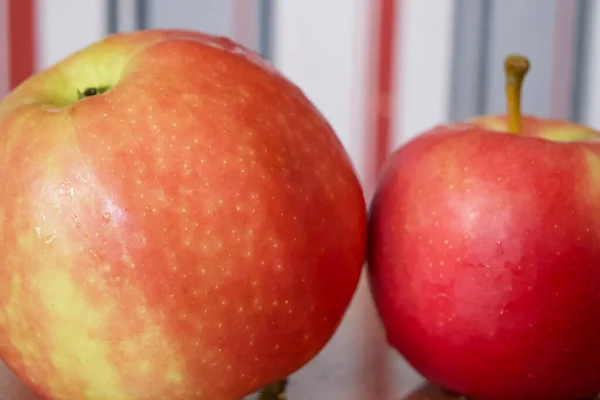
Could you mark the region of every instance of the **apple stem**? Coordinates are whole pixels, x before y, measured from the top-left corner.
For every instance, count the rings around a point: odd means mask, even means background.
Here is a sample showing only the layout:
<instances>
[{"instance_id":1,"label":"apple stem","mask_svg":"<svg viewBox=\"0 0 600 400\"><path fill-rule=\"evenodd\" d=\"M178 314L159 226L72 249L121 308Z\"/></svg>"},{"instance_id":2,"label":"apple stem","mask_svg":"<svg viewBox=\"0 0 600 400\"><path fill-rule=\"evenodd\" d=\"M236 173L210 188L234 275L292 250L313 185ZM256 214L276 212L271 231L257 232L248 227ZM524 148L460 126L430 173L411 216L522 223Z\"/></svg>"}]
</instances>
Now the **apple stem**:
<instances>
[{"instance_id":1,"label":"apple stem","mask_svg":"<svg viewBox=\"0 0 600 400\"><path fill-rule=\"evenodd\" d=\"M287 378L286 378L269 385L262 390L260 395L259 400L283 400L287 399L285 391L288 383Z\"/></svg>"},{"instance_id":2,"label":"apple stem","mask_svg":"<svg viewBox=\"0 0 600 400\"><path fill-rule=\"evenodd\" d=\"M508 131L516 134L521 133L522 118L521 111L521 91L524 78L530 67L530 62L526 57L514 54L508 56L505 60L504 66L505 72L505 81L507 108Z\"/></svg>"}]
</instances>

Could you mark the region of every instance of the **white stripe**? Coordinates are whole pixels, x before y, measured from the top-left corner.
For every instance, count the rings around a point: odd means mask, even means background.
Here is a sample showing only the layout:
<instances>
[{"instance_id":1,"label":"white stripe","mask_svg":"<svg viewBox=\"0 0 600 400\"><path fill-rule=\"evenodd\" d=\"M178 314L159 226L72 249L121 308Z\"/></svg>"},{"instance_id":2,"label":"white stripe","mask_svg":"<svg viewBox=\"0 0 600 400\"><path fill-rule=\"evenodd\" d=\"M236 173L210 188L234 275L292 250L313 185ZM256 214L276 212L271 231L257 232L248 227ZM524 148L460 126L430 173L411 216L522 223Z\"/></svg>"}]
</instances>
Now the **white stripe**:
<instances>
[{"instance_id":1,"label":"white stripe","mask_svg":"<svg viewBox=\"0 0 600 400\"><path fill-rule=\"evenodd\" d=\"M36 9L38 56L38 69L46 68L74 52L100 39L105 35L107 24L107 9L105 0L38 0Z\"/></svg>"},{"instance_id":2,"label":"white stripe","mask_svg":"<svg viewBox=\"0 0 600 400\"><path fill-rule=\"evenodd\" d=\"M396 81L396 92L400 94L396 102L397 122L391 142L396 146L438 123L445 123L449 119L451 80L453 23L454 17L454 2L450 0L403 0L403 10L398 10L401 14L401 32L398 33L401 40L396 43L399 48L399 77Z\"/></svg>"},{"instance_id":3,"label":"white stripe","mask_svg":"<svg viewBox=\"0 0 600 400\"><path fill-rule=\"evenodd\" d=\"M572 0L557 0L554 31L554 49L552 63L552 70L550 108L550 114L551 118L568 119L571 117L572 94L574 80L572 79L574 66L573 58L574 54L575 33L579 22L577 16L577 4Z\"/></svg>"},{"instance_id":4,"label":"white stripe","mask_svg":"<svg viewBox=\"0 0 600 400\"><path fill-rule=\"evenodd\" d=\"M367 58L366 44L369 10L369 3L361 0L304 0L279 2L275 4L275 18L273 55L275 64L286 76L299 85L330 122L350 154L362 178L364 178L364 117Z\"/></svg>"}]
</instances>

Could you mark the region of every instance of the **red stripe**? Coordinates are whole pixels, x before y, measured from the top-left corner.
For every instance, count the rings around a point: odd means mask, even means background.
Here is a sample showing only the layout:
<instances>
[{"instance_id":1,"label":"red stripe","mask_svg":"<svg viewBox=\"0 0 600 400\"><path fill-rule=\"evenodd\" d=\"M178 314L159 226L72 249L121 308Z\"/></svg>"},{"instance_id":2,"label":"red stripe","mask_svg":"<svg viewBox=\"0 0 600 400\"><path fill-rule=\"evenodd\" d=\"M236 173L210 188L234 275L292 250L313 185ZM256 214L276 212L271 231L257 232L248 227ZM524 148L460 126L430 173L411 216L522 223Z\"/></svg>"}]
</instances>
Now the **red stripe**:
<instances>
[{"instance_id":1,"label":"red stripe","mask_svg":"<svg viewBox=\"0 0 600 400\"><path fill-rule=\"evenodd\" d=\"M17 86L27 78L33 74L35 69L35 23L34 19L35 5L35 0L8 0L8 22L9 42L8 46L9 66L9 83L11 90Z\"/></svg>"},{"instance_id":2,"label":"red stripe","mask_svg":"<svg viewBox=\"0 0 600 400\"><path fill-rule=\"evenodd\" d=\"M376 185L376 178L391 149L392 123L396 119L393 111L395 96L395 78L397 73L396 60L396 41L399 37L399 14L397 10L402 10L402 0L370 0L369 52L370 67L366 100L367 107L366 158L366 165L365 194L369 200ZM385 337L370 331L365 344L364 356L367 360L361 375L370 383L370 388L377 388L377 398L391 398L396 383L391 378L391 369L388 347ZM365 305L366 314L362 317L375 323L378 318L377 313ZM370 393L361 397L370 398L374 395ZM371 300L365 300L366 305Z\"/></svg>"},{"instance_id":3,"label":"red stripe","mask_svg":"<svg viewBox=\"0 0 600 400\"><path fill-rule=\"evenodd\" d=\"M0 101L8 90L8 30L7 23L8 19L7 10L7 0L0 0Z\"/></svg>"},{"instance_id":4,"label":"red stripe","mask_svg":"<svg viewBox=\"0 0 600 400\"><path fill-rule=\"evenodd\" d=\"M398 11L402 6L402 0L379 0L372 1L371 40L373 51L371 64L370 79L367 98L368 109L367 122L367 159L369 181L366 188L368 196L370 195L375 185L375 179L391 150L392 120L395 116L393 111L396 98L394 91L395 78L398 71L396 65L396 44L399 21Z\"/></svg>"}]
</instances>

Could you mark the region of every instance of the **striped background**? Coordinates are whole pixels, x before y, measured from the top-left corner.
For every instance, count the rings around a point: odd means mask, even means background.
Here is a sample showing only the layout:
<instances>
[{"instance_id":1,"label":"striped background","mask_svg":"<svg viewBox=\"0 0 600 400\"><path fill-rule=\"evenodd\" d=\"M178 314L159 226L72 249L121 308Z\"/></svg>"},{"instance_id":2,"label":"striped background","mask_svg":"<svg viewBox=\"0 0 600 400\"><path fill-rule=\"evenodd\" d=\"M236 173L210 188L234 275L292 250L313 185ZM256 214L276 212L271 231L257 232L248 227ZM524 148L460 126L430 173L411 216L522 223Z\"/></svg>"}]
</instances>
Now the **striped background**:
<instances>
[{"instance_id":1,"label":"striped background","mask_svg":"<svg viewBox=\"0 0 600 400\"><path fill-rule=\"evenodd\" d=\"M142 28L166 27L189 28L229 36L261 53L301 87L330 120L351 156L368 194L372 191L376 171L391 149L433 124L479 114L504 111L502 60L508 52L523 52L531 58L533 67L526 84L523 105L526 112L574 120L600 128L600 67L600 7L591 0L173 0L0 0L0 97L32 73L48 66L70 53L110 33ZM388 350L366 288L363 283L347 317L333 341L313 362L296 374L290 388L290 399L333 399L337 400L398 399L420 381L419 377L396 355ZM22 400L28 396L6 373L0 372L0 400Z\"/></svg>"}]
</instances>

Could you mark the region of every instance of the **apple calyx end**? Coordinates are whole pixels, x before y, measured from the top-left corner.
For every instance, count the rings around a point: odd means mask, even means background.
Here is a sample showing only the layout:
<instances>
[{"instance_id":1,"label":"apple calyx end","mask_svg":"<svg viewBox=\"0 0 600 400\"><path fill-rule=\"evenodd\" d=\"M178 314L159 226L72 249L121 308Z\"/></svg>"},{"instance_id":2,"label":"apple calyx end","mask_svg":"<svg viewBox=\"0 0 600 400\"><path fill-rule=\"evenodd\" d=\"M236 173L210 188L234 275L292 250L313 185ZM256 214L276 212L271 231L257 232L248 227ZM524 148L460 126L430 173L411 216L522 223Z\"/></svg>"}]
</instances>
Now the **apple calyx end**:
<instances>
[{"instance_id":1,"label":"apple calyx end","mask_svg":"<svg viewBox=\"0 0 600 400\"><path fill-rule=\"evenodd\" d=\"M110 86L100 86L98 87L91 87L85 88L82 92L79 88L78 90L77 88L78 100L81 100L85 98L94 96L105 93L106 92L110 89Z\"/></svg>"}]
</instances>

